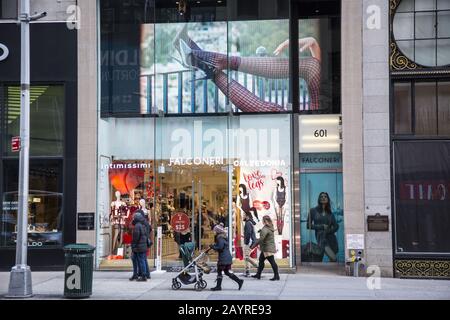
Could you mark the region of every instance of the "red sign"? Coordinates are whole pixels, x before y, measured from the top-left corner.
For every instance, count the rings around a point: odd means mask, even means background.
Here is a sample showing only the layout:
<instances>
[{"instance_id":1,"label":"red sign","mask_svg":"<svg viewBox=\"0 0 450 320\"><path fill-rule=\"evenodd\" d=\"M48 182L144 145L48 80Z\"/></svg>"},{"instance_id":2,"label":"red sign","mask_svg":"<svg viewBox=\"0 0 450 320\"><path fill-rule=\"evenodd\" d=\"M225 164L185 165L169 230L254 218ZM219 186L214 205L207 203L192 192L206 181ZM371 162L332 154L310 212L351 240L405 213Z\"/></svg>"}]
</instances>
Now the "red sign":
<instances>
[{"instance_id":1,"label":"red sign","mask_svg":"<svg viewBox=\"0 0 450 320\"><path fill-rule=\"evenodd\" d=\"M450 182L445 180L437 181L439 180L431 181L432 180L427 181L423 180L424 181L410 181L400 182L400 200L408 200L441 201L446 201L450 200Z\"/></svg>"},{"instance_id":2,"label":"red sign","mask_svg":"<svg viewBox=\"0 0 450 320\"><path fill-rule=\"evenodd\" d=\"M12 152L19 152L20 150L21 145L20 141L20 137L18 135L17 137L13 137L11 141L11 146Z\"/></svg>"},{"instance_id":3,"label":"red sign","mask_svg":"<svg viewBox=\"0 0 450 320\"><path fill-rule=\"evenodd\" d=\"M182 232L186 231L189 227L190 226L190 222L189 218L185 213L181 212L180 213L176 213L176 214L172 216L171 221L171 225L175 232Z\"/></svg>"}]
</instances>

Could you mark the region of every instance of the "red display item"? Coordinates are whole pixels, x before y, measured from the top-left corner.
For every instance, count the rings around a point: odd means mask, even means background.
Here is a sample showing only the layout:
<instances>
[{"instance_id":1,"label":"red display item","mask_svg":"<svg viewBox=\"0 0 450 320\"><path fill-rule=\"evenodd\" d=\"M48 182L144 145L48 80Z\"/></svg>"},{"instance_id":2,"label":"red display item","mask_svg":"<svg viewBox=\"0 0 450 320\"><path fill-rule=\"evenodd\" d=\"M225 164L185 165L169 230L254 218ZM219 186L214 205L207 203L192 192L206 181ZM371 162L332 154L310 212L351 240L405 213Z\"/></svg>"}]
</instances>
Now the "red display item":
<instances>
[{"instance_id":1,"label":"red display item","mask_svg":"<svg viewBox=\"0 0 450 320\"><path fill-rule=\"evenodd\" d=\"M177 232L182 232L186 231L189 227L190 225L190 221L188 216L183 212L179 212L172 216L171 221L171 225L174 231Z\"/></svg>"},{"instance_id":2,"label":"red display item","mask_svg":"<svg viewBox=\"0 0 450 320\"><path fill-rule=\"evenodd\" d=\"M283 260L284 258L288 258L289 254L289 240L282 240L282 256Z\"/></svg>"},{"instance_id":3,"label":"red display item","mask_svg":"<svg viewBox=\"0 0 450 320\"><path fill-rule=\"evenodd\" d=\"M126 244L131 244L132 240L132 238L131 234L127 233L124 233L123 236L123 243Z\"/></svg>"},{"instance_id":4,"label":"red display item","mask_svg":"<svg viewBox=\"0 0 450 320\"><path fill-rule=\"evenodd\" d=\"M257 248L253 249L253 251L251 251L250 257L254 259L257 259L258 258L257 253Z\"/></svg>"},{"instance_id":5,"label":"red display item","mask_svg":"<svg viewBox=\"0 0 450 320\"><path fill-rule=\"evenodd\" d=\"M145 171L142 169L109 169L109 178L112 185L115 189L119 191L122 195L131 193L131 191L141 184L144 180L144 175Z\"/></svg>"},{"instance_id":6,"label":"red display item","mask_svg":"<svg viewBox=\"0 0 450 320\"><path fill-rule=\"evenodd\" d=\"M270 208L270 203L267 201L263 201L262 203L263 207L265 210L269 210Z\"/></svg>"},{"instance_id":7,"label":"red display item","mask_svg":"<svg viewBox=\"0 0 450 320\"><path fill-rule=\"evenodd\" d=\"M257 209L255 210L261 211L263 208L263 203L259 200L254 200L253 203L253 207Z\"/></svg>"}]
</instances>

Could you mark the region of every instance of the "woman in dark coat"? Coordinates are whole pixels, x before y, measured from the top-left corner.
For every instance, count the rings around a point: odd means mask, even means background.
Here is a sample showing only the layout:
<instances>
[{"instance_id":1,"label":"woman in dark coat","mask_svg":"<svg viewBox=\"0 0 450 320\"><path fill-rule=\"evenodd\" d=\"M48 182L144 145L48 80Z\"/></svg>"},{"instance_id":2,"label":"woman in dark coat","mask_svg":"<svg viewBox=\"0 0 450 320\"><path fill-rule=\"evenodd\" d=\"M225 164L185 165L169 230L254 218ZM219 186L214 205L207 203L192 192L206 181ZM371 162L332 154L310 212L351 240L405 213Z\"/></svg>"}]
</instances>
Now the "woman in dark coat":
<instances>
[{"instance_id":1,"label":"woman in dark coat","mask_svg":"<svg viewBox=\"0 0 450 320\"><path fill-rule=\"evenodd\" d=\"M134 216L132 224L134 225L132 236L132 241L131 245L132 249L133 275L130 279L130 281L134 280L141 281L147 281L146 268L145 261L146 257L146 253L148 249L148 245L149 229L146 225L146 221L144 216L141 211L137 211Z\"/></svg>"},{"instance_id":2,"label":"woman in dark coat","mask_svg":"<svg viewBox=\"0 0 450 320\"><path fill-rule=\"evenodd\" d=\"M218 269L217 283L216 287L210 289L213 291L217 291L222 289L221 286L223 277L222 273L224 273L238 284L240 290L243 284L244 280L239 279L231 270L232 262L232 257L229 250L228 241L227 235L224 228L222 224L219 224L214 227L215 237L215 243L209 247L218 252L219 256L218 255L217 271Z\"/></svg>"},{"instance_id":3,"label":"woman in dark coat","mask_svg":"<svg viewBox=\"0 0 450 320\"><path fill-rule=\"evenodd\" d=\"M338 244L337 239L335 234L339 227L333 214L332 214L329 196L325 191L319 194L318 205L314 208L311 209L308 217L307 228L311 230L315 230L315 234L318 246L321 251L321 255L326 254L331 262L337 262Z\"/></svg>"}]
</instances>

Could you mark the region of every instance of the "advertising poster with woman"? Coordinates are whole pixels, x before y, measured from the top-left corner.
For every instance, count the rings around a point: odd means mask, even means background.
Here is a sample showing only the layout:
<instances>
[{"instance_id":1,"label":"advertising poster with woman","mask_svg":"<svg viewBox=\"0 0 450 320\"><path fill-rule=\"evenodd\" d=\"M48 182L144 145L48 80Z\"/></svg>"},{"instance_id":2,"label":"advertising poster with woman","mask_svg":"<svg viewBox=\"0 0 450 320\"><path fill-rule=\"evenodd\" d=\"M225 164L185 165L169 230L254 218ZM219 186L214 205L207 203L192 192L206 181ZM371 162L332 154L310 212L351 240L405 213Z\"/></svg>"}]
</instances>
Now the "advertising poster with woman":
<instances>
[{"instance_id":1,"label":"advertising poster with woman","mask_svg":"<svg viewBox=\"0 0 450 320\"><path fill-rule=\"evenodd\" d=\"M277 259L284 259L289 258L288 250L291 233L290 214L290 188L289 167L273 166L275 167L240 167L239 192L236 197L237 201L237 206L241 211L241 217L246 212L250 212L256 225L254 226L257 238L259 237L258 232L263 226L263 216L269 215L274 224L275 234L275 241L277 252L275 255Z\"/></svg>"}]
</instances>

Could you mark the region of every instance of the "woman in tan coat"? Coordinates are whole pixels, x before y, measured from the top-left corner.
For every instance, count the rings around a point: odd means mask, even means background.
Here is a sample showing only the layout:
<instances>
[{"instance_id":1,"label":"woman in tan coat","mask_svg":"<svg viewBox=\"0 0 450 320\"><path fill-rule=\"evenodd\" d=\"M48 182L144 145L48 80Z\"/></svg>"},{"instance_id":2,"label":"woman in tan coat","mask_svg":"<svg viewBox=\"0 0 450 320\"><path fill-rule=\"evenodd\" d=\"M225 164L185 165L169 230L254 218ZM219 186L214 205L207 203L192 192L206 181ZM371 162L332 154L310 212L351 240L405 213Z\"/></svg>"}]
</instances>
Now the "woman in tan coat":
<instances>
[{"instance_id":1,"label":"woman in tan coat","mask_svg":"<svg viewBox=\"0 0 450 320\"><path fill-rule=\"evenodd\" d=\"M256 274L251 277L258 279L261 279L261 274L264 268L264 264L266 259L268 260L272 267L274 273L274 277L269 280L273 281L280 280L278 271L278 267L275 261L276 245L275 247L274 232L275 230L271 218L267 215L263 217L264 227L260 231L260 236L258 240L252 245L252 249L259 245L261 253L259 259L258 270Z\"/></svg>"}]
</instances>

